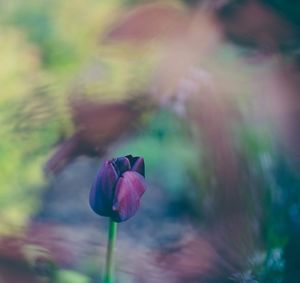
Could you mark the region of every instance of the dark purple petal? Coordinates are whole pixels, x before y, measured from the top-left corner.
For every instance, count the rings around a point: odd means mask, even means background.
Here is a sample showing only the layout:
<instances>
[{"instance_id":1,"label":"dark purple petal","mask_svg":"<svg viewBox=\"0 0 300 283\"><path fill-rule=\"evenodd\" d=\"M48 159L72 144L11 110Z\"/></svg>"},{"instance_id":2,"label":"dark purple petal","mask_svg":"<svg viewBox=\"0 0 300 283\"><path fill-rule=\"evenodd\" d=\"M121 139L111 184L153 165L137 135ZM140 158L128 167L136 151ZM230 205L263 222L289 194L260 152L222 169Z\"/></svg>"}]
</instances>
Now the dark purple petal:
<instances>
[{"instance_id":1,"label":"dark purple petal","mask_svg":"<svg viewBox=\"0 0 300 283\"><path fill-rule=\"evenodd\" d=\"M106 161L102 167L99 171L97 175L96 181L94 183L90 192L89 201L90 205L94 212L100 215L105 216L111 216L112 210L112 206L114 197L115 189L118 178L118 176L111 161Z\"/></svg>"},{"instance_id":2,"label":"dark purple petal","mask_svg":"<svg viewBox=\"0 0 300 283\"><path fill-rule=\"evenodd\" d=\"M144 177L145 177L145 170L144 159L141 157L135 157L134 159L134 163L132 165L132 169L130 170L138 172L140 174Z\"/></svg>"},{"instance_id":3,"label":"dark purple petal","mask_svg":"<svg viewBox=\"0 0 300 283\"><path fill-rule=\"evenodd\" d=\"M131 170L134 171L138 172L140 174L145 177L145 172L144 159L141 157L133 157L132 155L128 155L124 157L127 157L129 159L131 167Z\"/></svg>"},{"instance_id":4,"label":"dark purple petal","mask_svg":"<svg viewBox=\"0 0 300 283\"><path fill-rule=\"evenodd\" d=\"M127 220L135 214L139 207L140 203L140 199L146 189L145 179L139 174L136 172L130 171L124 173L122 177L118 181L116 187L114 200L113 203L113 214L112 219L117 222L121 222Z\"/></svg>"},{"instance_id":5,"label":"dark purple petal","mask_svg":"<svg viewBox=\"0 0 300 283\"><path fill-rule=\"evenodd\" d=\"M131 168L130 162L128 158L126 157L118 157L120 158L113 159L113 163L118 174L120 176L125 172L130 170Z\"/></svg>"},{"instance_id":6,"label":"dark purple petal","mask_svg":"<svg viewBox=\"0 0 300 283\"><path fill-rule=\"evenodd\" d=\"M125 157L129 160L131 165L133 164L133 159L135 158L131 155L126 155Z\"/></svg>"}]
</instances>

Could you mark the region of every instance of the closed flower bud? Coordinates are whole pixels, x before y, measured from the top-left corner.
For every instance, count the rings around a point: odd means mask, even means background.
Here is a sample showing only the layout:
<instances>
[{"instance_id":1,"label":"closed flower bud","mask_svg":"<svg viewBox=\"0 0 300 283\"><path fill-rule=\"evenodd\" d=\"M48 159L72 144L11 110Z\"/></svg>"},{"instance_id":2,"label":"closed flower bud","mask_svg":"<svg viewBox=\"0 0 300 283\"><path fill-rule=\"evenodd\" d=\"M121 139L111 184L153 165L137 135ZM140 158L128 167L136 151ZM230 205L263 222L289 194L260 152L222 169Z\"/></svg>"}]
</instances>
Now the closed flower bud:
<instances>
[{"instance_id":1,"label":"closed flower bud","mask_svg":"<svg viewBox=\"0 0 300 283\"><path fill-rule=\"evenodd\" d=\"M144 159L141 157L134 157L128 154L128 156L116 158L108 161L105 161L102 167L99 171L96 179L91 189L89 201L91 207L94 212L102 216L110 217L114 222L122 222L127 220L135 214L139 207L140 203L140 199L146 189L145 180L145 174Z\"/></svg>"}]
</instances>

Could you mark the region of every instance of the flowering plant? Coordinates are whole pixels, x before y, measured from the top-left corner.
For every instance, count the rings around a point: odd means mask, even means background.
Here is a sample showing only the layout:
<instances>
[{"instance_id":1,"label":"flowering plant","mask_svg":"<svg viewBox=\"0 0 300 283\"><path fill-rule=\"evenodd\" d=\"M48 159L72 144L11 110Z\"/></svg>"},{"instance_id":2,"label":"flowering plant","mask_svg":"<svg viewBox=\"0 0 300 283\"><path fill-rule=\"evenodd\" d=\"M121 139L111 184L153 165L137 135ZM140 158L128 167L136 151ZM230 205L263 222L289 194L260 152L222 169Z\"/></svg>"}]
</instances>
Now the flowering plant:
<instances>
[{"instance_id":1,"label":"flowering plant","mask_svg":"<svg viewBox=\"0 0 300 283\"><path fill-rule=\"evenodd\" d=\"M89 202L92 209L96 214L110 218L107 255L106 264L106 269L104 279L104 283L109 283L113 282L113 251L116 237L117 223L125 221L135 215L140 205L140 199L146 190L145 179L145 170L144 159L141 157L134 157L131 155L127 155L127 156L115 158L104 162L98 173L95 181L90 191Z\"/></svg>"}]
</instances>

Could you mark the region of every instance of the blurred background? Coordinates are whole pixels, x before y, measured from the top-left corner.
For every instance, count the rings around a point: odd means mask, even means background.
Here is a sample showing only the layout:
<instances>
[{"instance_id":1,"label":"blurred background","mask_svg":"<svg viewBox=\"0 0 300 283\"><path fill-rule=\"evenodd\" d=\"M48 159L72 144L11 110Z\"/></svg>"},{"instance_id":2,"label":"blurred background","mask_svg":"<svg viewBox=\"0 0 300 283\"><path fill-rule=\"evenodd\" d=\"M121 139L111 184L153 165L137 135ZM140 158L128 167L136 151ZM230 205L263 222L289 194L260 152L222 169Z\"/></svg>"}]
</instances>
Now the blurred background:
<instances>
[{"instance_id":1,"label":"blurred background","mask_svg":"<svg viewBox=\"0 0 300 283\"><path fill-rule=\"evenodd\" d=\"M135 0L44 0L10 1L0 0L0 283L32 282L75 283L101 282L105 259L107 219L95 215L88 206L88 194L102 160L129 154L145 157L147 188L137 215L119 226L116 254L117 266L116 281L126 283L196 283L246 282L251 283L279 283L300 282L300 153L300 8L299 2L290 0L164 0L159 1Z\"/></svg>"}]
</instances>

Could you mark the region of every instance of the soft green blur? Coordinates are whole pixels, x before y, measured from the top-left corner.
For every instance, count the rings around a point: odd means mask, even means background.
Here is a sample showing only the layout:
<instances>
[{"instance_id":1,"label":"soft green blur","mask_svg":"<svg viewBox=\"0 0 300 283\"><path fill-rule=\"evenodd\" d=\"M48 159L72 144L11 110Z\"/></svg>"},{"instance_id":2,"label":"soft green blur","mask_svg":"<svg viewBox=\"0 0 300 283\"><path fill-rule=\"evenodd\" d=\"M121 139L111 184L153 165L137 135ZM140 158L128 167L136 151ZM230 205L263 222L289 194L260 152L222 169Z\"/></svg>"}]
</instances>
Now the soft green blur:
<instances>
[{"instance_id":1,"label":"soft green blur","mask_svg":"<svg viewBox=\"0 0 300 283\"><path fill-rule=\"evenodd\" d=\"M75 127L72 120L71 102L81 98L104 102L120 102L151 91L155 87L162 91L153 95L157 108L145 111L133 135L119 143L111 144L110 153L119 156L129 154L145 157L147 181L162 190L172 207L170 223L176 222L180 210L187 210L195 229L209 224L214 215L214 198L219 185L213 166L209 161L213 155L205 145L207 134L214 141L213 146L221 144L223 136L215 136L210 130L229 124L228 131L232 148L223 148L225 152L233 148L241 154L237 167L244 168L246 186L239 189L245 194L253 231L262 231L257 238L262 247L257 248L247 260L251 269L239 276L252 277L267 283L282 282L284 270L284 250L289 238L290 224L287 219L298 219L300 214L299 174L290 164L290 157L280 150L280 132L276 132L280 119L265 117L264 103L272 96L261 98L258 93L259 84L280 65L278 58L273 58L266 63L257 64L239 63L247 51L216 38L216 47L210 53L206 51L193 63L214 74L217 97L209 96L210 82L201 89L204 98L192 99L185 114L177 113L172 108L172 92L181 83L176 80L177 70L174 61L194 60L192 55L182 59L180 56L196 50L182 47L179 38L165 44L164 40L150 41L143 45L105 41L106 34L130 6L139 2L130 0L75 0L71 1L12 0L0 2L0 220L0 236L22 235L33 218L43 205L42 197L51 182L55 182L55 176L46 176L44 170L45 163L55 151L55 146L72 135ZM57 268L56 282L90 282L90 277L99 278L105 261L92 254L78 258L79 271ZM211 115L204 123L197 115L198 104L214 108ZM167 1L160 1L183 8L183 1ZM210 29L203 37L203 42L209 41ZM231 170L230 164L222 168L227 174ZM156 205L155 199L146 204ZM247 282L238 277L237 282Z\"/></svg>"},{"instance_id":2,"label":"soft green blur","mask_svg":"<svg viewBox=\"0 0 300 283\"><path fill-rule=\"evenodd\" d=\"M0 72L1 90L0 107L1 135L0 150L0 215L1 219L0 228L0 234L23 226L31 215L39 206L39 190L44 185L43 167L52 147L61 136L67 136L72 130L68 103L70 98L80 95L96 97L105 100L114 100L122 98L130 91L135 91L142 87L144 74L147 68L147 62L143 61L143 67L140 63L143 57L132 56L132 52L127 48L114 45L101 47L100 40L103 32L118 12L122 3L116 0L98 1L91 0L66 1L14 1L1 1L0 6L0 55L1 61Z\"/></svg>"}]
</instances>

